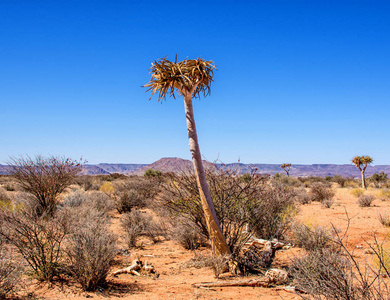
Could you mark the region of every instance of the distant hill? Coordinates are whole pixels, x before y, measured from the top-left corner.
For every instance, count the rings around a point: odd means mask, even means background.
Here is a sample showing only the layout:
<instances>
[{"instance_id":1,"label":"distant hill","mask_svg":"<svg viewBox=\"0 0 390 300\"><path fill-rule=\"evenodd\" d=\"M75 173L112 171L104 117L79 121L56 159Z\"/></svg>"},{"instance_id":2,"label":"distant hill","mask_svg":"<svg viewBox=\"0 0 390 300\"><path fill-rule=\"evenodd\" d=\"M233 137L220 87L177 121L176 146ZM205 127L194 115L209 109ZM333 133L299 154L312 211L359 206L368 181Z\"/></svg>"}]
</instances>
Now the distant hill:
<instances>
[{"instance_id":1,"label":"distant hill","mask_svg":"<svg viewBox=\"0 0 390 300\"><path fill-rule=\"evenodd\" d=\"M193 167L192 161L179 158L163 158L149 165L147 165L132 173L135 175L143 175L145 171L149 169L158 170L164 172L177 172L184 171L188 169ZM213 164L209 162L205 161L203 161L204 165L207 166L213 166Z\"/></svg>"},{"instance_id":2,"label":"distant hill","mask_svg":"<svg viewBox=\"0 0 390 300\"><path fill-rule=\"evenodd\" d=\"M102 163L95 165L84 165L81 175L101 175L114 173L118 173L128 175L143 175L146 170L149 169L158 170L164 172L179 172L192 167L192 161L179 158L163 158L151 164L114 164ZM321 177L339 175L346 177L360 177L360 172L353 164L344 164L340 165L334 164L328 164L296 165L292 164L290 171L290 175L295 177L310 176L319 176ZM280 168L280 164L254 164L230 163L223 166L237 170L240 174L249 173L255 168L257 173L262 174L268 174L272 175L276 173L280 173L284 174L284 170ZM366 173L367 177L375 173L385 172L390 175L390 165L377 165L375 166L368 166ZM0 174L7 174L7 165L0 165ZM205 165L212 166L212 163L203 161ZM216 164L220 166L222 164Z\"/></svg>"},{"instance_id":3,"label":"distant hill","mask_svg":"<svg viewBox=\"0 0 390 300\"><path fill-rule=\"evenodd\" d=\"M290 175L295 177L314 176L324 177L329 176L339 175L345 177L360 177L360 172L357 167L351 164L345 164L341 165L333 164L323 164L301 165L296 165L292 164L290 171ZM273 175L276 173L280 173L285 174L285 171L279 166L282 164L240 164L235 163L231 164L226 164L227 167L232 168L239 169L241 173L250 173L253 168L257 168L257 173L262 174L269 174ZM366 171L366 175L370 176L375 173L386 172L384 173L390 174L390 165L378 165L376 166L368 166Z\"/></svg>"}]
</instances>

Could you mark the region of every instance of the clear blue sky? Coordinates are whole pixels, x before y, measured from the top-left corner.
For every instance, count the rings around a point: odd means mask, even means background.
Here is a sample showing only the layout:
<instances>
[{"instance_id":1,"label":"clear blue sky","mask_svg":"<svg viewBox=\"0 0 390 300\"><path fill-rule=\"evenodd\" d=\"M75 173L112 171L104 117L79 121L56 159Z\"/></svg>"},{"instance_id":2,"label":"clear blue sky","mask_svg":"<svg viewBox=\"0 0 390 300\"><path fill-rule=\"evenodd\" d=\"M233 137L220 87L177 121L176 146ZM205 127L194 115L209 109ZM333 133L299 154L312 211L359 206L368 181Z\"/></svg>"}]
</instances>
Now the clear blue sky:
<instances>
[{"instance_id":1,"label":"clear blue sky","mask_svg":"<svg viewBox=\"0 0 390 300\"><path fill-rule=\"evenodd\" d=\"M174 59L176 52L179 59L201 57L214 61L217 67L210 97L193 101L202 155L211 161L219 157L223 162L268 163L310 164L315 163L349 163L353 156L366 154L373 157L377 165L390 163L390 1L329 0L293 1L166 1L0 0L0 163L4 163L10 156L44 154L65 155L75 159L83 156L90 163L150 163L162 157L190 158L182 99L169 99L161 104L141 87L149 81L149 68L152 61L165 56Z\"/></svg>"}]
</instances>

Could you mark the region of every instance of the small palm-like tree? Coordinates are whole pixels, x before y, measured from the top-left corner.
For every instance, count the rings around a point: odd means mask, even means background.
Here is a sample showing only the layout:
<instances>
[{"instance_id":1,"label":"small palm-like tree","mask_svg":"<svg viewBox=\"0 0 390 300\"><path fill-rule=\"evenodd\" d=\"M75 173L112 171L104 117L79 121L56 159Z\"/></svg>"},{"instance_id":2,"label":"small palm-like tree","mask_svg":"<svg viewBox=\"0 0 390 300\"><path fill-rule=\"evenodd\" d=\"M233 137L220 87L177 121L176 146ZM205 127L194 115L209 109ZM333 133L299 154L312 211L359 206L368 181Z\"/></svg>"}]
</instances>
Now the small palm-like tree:
<instances>
[{"instance_id":1,"label":"small palm-like tree","mask_svg":"<svg viewBox=\"0 0 390 300\"><path fill-rule=\"evenodd\" d=\"M198 59L187 59L177 62L177 55L174 62L164 58L155 61L150 69L151 77L150 81L145 85L152 93L151 98L154 94L158 94L158 99L161 103L168 95L174 97L176 92L184 98L184 103L190 150L196 175L202 205L214 254L215 256L230 255L230 250L222 233L210 194L201 157L192 105L192 99L201 95L206 96L210 93L210 86L213 79L213 71L216 69L212 61L207 61L199 57Z\"/></svg>"},{"instance_id":2,"label":"small palm-like tree","mask_svg":"<svg viewBox=\"0 0 390 300\"><path fill-rule=\"evenodd\" d=\"M281 168L286 172L287 176L289 176L289 172L291 165L292 164L286 163L285 163L281 165Z\"/></svg>"},{"instance_id":3,"label":"small palm-like tree","mask_svg":"<svg viewBox=\"0 0 390 300\"><path fill-rule=\"evenodd\" d=\"M361 173L362 183L362 188L367 189L365 178L365 173L367 166L373 162L373 158L372 158L369 156L356 156L352 158L352 163L359 169Z\"/></svg>"}]
</instances>

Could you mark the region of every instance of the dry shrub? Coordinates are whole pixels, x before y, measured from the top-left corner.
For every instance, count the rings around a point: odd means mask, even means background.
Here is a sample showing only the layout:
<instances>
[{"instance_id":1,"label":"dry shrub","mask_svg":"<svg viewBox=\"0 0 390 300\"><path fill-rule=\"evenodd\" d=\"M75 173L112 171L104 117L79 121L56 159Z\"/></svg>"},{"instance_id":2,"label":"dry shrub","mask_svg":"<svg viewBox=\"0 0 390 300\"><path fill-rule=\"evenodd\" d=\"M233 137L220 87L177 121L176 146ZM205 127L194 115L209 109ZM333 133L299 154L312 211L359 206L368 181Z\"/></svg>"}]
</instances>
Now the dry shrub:
<instances>
[{"instance_id":1,"label":"dry shrub","mask_svg":"<svg viewBox=\"0 0 390 300\"><path fill-rule=\"evenodd\" d=\"M332 198L328 198L324 199L321 203L322 206L326 208L331 208L331 207L334 203L334 199Z\"/></svg>"},{"instance_id":2,"label":"dry shrub","mask_svg":"<svg viewBox=\"0 0 390 300\"><path fill-rule=\"evenodd\" d=\"M365 190L360 188L356 188L350 191L351 195L357 198L358 198L364 194Z\"/></svg>"},{"instance_id":3,"label":"dry shrub","mask_svg":"<svg viewBox=\"0 0 390 300\"><path fill-rule=\"evenodd\" d=\"M244 180L232 170L221 168L207 168L206 173L206 178L208 182L211 195L219 222L227 243L235 258L243 246L253 234L266 239L273 238L282 239L290 226L296 211L294 203L294 194L292 188L284 186L270 186L267 182L268 177L260 176L254 174ZM188 220L195 227L199 228L204 235L208 237L207 227L205 221L195 175L190 171L179 175L175 174L166 174L166 181L163 187L163 193L159 195L155 203L159 205L159 210L166 210L174 223L180 217Z\"/></svg>"},{"instance_id":4,"label":"dry shrub","mask_svg":"<svg viewBox=\"0 0 390 300\"><path fill-rule=\"evenodd\" d=\"M121 222L122 227L125 231L125 239L127 244L129 248L135 247L139 238L143 236L149 237L153 242L158 242L161 231L158 225L153 221L151 216L138 210L132 210L131 212L123 215Z\"/></svg>"},{"instance_id":5,"label":"dry shrub","mask_svg":"<svg viewBox=\"0 0 390 300\"><path fill-rule=\"evenodd\" d=\"M298 177L298 180L302 182L305 187L307 188L311 187L313 183L321 183L328 184L328 182L324 179L326 178L314 176L308 176L306 177Z\"/></svg>"},{"instance_id":6,"label":"dry shrub","mask_svg":"<svg viewBox=\"0 0 390 300\"><path fill-rule=\"evenodd\" d=\"M10 199L6 191L3 187L0 187L0 202L4 202L2 201L6 202L10 201Z\"/></svg>"},{"instance_id":7,"label":"dry shrub","mask_svg":"<svg viewBox=\"0 0 390 300\"><path fill-rule=\"evenodd\" d=\"M46 214L53 215L58 203L58 197L74 180L77 174L81 171L82 167L81 163L64 157L44 157L39 155L34 158L27 157L13 158L7 163L10 165L10 173L15 179L20 187L26 192L32 195L31 200L32 202L30 206L35 208L37 216L40 216Z\"/></svg>"},{"instance_id":8,"label":"dry shrub","mask_svg":"<svg viewBox=\"0 0 390 300\"><path fill-rule=\"evenodd\" d=\"M360 207L370 207L372 203L375 199L375 196L373 195L361 195L358 199L358 201L357 201Z\"/></svg>"},{"instance_id":9,"label":"dry shrub","mask_svg":"<svg viewBox=\"0 0 390 300\"><path fill-rule=\"evenodd\" d=\"M390 216L389 212L386 211L382 212L378 211L378 215L377 217L379 221L382 225L386 227L390 227Z\"/></svg>"},{"instance_id":10,"label":"dry shrub","mask_svg":"<svg viewBox=\"0 0 390 300\"><path fill-rule=\"evenodd\" d=\"M367 300L376 299L380 300L388 299L389 291L387 278L390 276L388 265L386 266L388 254L385 250L382 243L381 245L373 233L374 243L366 243L371 249L374 256L377 266L376 268L367 261L362 264L356 259L347 242L347 231L341 235L333 228L333 235L330 239L330 247L309 248L303 256L293 259L290 270L290 274L294 277L295 285L298 289L307 292L313 299L345 299L358 300L362 299ZM310 235L316 235L313 231L305 233L306 238L311 239ZM321 236L331 236L323 230ZM350 224L350 219L347 214L348 220L348 228Z\"/></svg>"},{"instance_id":11,"label":"dry shrub","mask_svg":"<svg viewBox=\"0 0 390 300\"><path fill-rule=\"evenodd\" d=\"M114 203L112 199L105 193L100 191L91 191L87 192L81 191L74 191L66 196L61 204L61 207L79 207L84 206L95 209L101 212L106 213L114 208Z\"/></svg>"},{"instance_id":12,"label":"dry shrub","mask_svg":"<svg viewBox=\"0 0 390 300\"><path fill-rule=\"evenodd\" d=\"M389 201L390 199L390 190L388 189L382 189L377 195L378 199L379 199L383 201Z\"/></svg>"},{"instance_id":13,"label":"dry shrub","mask_svg":"<svg viewBox=\"0 0 390 300\"><path fill-rule=\"evenodd\" d=\"M213 259L214 259L212 255L205 255L201 253L195 251L194 254L194 258L193 258L186 262L182 264L182 267L187 268L193 267L194 268L198 269L206 267L212 267L213 262L212 264Z\"/></svg>"},{"instance_id":14,"label":"dry shrub","mask_svg":"<svg viewBox=\"0 0 390 300\"><path fill-rule=\"evenodd\" d=\"M114 192L114 188L112 182L107 181L105 182L100 186L99 191L103 192L109 195L113 193Z\"/></svg>"},{"instance_id":15,"label":"dry shrub","mask_svg":"<svg viewBox=\"0 0 390 300\"><path fill-rule=\"evenodd\" d=\"M226 271L228 263L233 260L231 255L219 255L221 256L213 257L211 264L212 262L212 268L214 272L215 278L219 278L220 275Z\"/></svg>"},{"instance_id":16,"label":"dry shrub","mask_svg":"<svg viewBox=\"0 0 390 300\"><path fill-rule=\"evenodd\" d=\"M194 223L186 219L183 218L176 220L175 225L173 228L171 235L173 239L177 241L183 247L188 250L193 250L197 249L201 246L204 246L206 243L206 238L199 227Z\"/></svg>"},{"instance_id":17,"label":"dry shrub","mask_svg":"<svg viewBox=\"0 0 390 300\"><path fill-rule=\"evenodd\" d=\"M296 245L308 251L318 251L325 248L329 248L332 243L332 233L325 227L317 225L311 226L306 225L297 223L292 228L294 240Z\"/></svg>"},{"instance_id":18,"label":"dry shrub","mask_svg":"<svg viewBox=\"0 0 390 300\"><path fill-rule=\"evenodd\" d=\"M272 177L271 183L272 182L278 185L284 185L292 187L302 187L303 185L303 183L297 178L284 175L277 173Z\"/></svg>"},{"instance_id":19,"label":"dry shrub","mask_svg":"<svg viewBox=\"0 0 390 300\"><path fill-rule=\"evenodd\" d=\"M215 278L219 278L219 277L226 269L226 267L229 261L231 261L231 256L227 255L223 255L219 257L208 256L204 255L201 253L194 252L194 258L183 264L183 267L187 268L192 267L196 268L198 269L207 267L212 268L214 272Z\"/></svg>"},{"instance_id":20,"label":"dry shrub","mask_svg":"<svg viewBox=\"0 0 390 300\"><path fill-rule=\"evenodd\" d=\"M2 299L16 291L20 283L22 272L22 267L20 262L13 260L12 253L9 248L4 245L0 244L0 298Z\"/></svg>"},{"instance_id":21,"label":"dry shrub","mask_svg":"<svg viewBox=\"0 0 390 300\"><path fill-rule=\"evenodd\" d=\"M335 193L329 183L315 182L311 184L310 191L312 201L315 201L322 202L325 200L330 200L334 198Z\"/></svg>"},{"instance_id":22,"label":"dry shrub","mask_svg":"<svg viewBox=\"0 0 390 300\"><path fill-rule=\"evenodd\" d=\"M113 195L116 203L116 207L119 213L123 213L130 212L134 208L143 208L155 197L159 190L159 186L161 183L162 177L143 177L133 176L123 180L118 180L113 183L115 191Z\"/></svg>"},{"instance_id":23,"label":"dry shrub","mask_svg":"<svg viewBox=\"0 0 390 300\"><path fill-rule=\"evenodd\" d=\"M67 232L67 220L61 217L49 218L46 216L38 217L22 210L16 210L4 209L0 211L0 221L1 225L0 232L1 239L15 247L31 268L32 272L39 280L47 281L51 281L58 273L62 256L61 246Z\"/></svg>"},{"instance_id":24,"label":"dry shrub","mask_svg":"<svg viewBox=\"0 0 390 300\"><path fill-rule=\"evenodd\" d=\"M330 183L331 182L335 182L338 183L341 188L344 188L346 186L347 182L353 180L353 178L349 178L343 177L339 175L334 175L334 176L329 178Z\"/></svg>"},{"instance_id":25,"label":"dry shrub","mask_svg":"<svg viewBox=\"0 0 390 300\"><path fill-rule=\"evenodd\" d=\"M305 188L301 187L302 188L297 188L294 190L295 196L295 201L303 205L312 203L311 202L311 198L308 194Z\"/></svg>"},{"instance_id":26,"label":"dry shrub","mask_svg":"<svg viewBox=\"0 0 390 300\"><path fill-rule=\"evenodd\" d=\"M95 291L100 285L104 284L112 262L117 253L116 238L109 230L108 225L108 219L103 217L101 213L95 209L86 207L81 207L62 212L69 217L70 223L70 233L67 239L66 252L69 264L69 270L72 275L81 285L84 290L91 291Z\"/></svg>"},{"instance_id":27,"label":"dry shrub","mask_svg":"<svg viewBox=\"0 0 390 300\"><path fill-rule=\"evenodd\" d=\"M141 196L136 190L130 189L131 190L124 191L117 195L116 202L115 201L117 211L122 214L123 213L131 212L133 208L141 208L145 207L145 203Z\"/></svg>"},{"instance_id":28,"label":"dry shrub","mask_svg":"<svg viewBox=\"0 0 390 300\"><path fill-rule=\"evenodd\" d=\"M354 288L353 279L353 271L351 263L347 258L332 250L325 248L317 251L310 251L302 257L296 258L292 261L290 272L294 278L295 286L299 289L305 291L310 294L319 299L323 296L327 299L361 299L356 297L356 288Z\"/></svg>"}]
</instances>

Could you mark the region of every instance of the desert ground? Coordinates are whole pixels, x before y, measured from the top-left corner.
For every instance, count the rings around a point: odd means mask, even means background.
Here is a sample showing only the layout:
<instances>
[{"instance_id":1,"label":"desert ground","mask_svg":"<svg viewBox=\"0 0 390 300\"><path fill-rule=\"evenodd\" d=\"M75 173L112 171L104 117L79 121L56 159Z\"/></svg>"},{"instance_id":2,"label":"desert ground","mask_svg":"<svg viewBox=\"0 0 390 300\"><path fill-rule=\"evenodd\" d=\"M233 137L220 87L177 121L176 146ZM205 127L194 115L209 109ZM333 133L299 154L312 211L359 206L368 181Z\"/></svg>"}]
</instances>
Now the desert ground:
<instances>
[{"instance_id":1,"label":"desert ground","mask_svg":"<svg viewBox=\"0 0 390 300\"><path fill-rule=\"evenodd\" d=\"M107 278L107 283L95 292L87 292L82 290L80 285L70 279L56 280L51 283L41 282L26 276L22 278L23 283L16 295L16 299L38 299L42 300L59 299L167 299L301 299L301 295L292 289L294 282L289 282L284 285L275 285L267 288L257 287L224 287L196 288L193 284L207 282L244 280L255 278L258 275L241 276L230 273L225 273L216 278L213 268L202 266L202 261L211 256L211 247L203 246L195 250L187 250L174 240L162 238L156 243L145 237L138 240L136 247L128 249L124 240L120 221L122 217L115 208L108 213L110 220L110 229L118 235L119 251L114 260ZM342 188L333 182L333 187L335 191L334 204L329 208L324 207L320 202L312 202L308 204L299 204L296 220L309 226L318 225L337 228L341 235L347 232L345 242L348 248L360 262L368 262L374 264L374 257L369 249L369 244L373 242L373 232L381 242L388 237L389 229L381 224L378 219L378 213L390 212L390 201L384 201L376 198L369 207L362 207L358 205L356 196L351 194L352 188ZM302 250L291 241L291 246L286 249L278 250L271 267L281 269L287 269L292 259L302 254ZM114 271L130 266L135 258L154 266L156 273L138 276L130 274L121 274L113 277ZM364 193L375 195L382 189L370 188ZM147 207L140 210L152 214Z\"/></svg>"}]
</instances>

